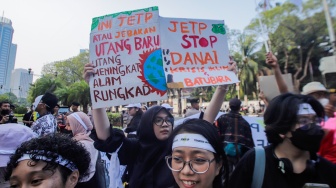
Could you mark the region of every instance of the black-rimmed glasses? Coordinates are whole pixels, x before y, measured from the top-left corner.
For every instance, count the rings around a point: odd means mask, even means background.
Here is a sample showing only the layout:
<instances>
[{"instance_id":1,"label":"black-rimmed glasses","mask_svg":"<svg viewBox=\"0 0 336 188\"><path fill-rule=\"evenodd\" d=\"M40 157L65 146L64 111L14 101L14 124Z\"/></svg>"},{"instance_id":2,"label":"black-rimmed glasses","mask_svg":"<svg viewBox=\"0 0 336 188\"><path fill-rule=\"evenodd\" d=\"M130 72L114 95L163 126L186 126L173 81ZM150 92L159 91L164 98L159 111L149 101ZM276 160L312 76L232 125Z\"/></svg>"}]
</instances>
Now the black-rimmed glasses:
<instances>
[{"instance_id":1,"label":"black-rimmed glasses","mask_svg":"<svg viewBox=\"0 0 336 188\"><path fill-rule=\"evenodd\" d=\"M211 160L199 158L196 158L189 161L185 161L181 158L180 157L166 156L165 158L168 166L172 171L179 172L185 167L185 164L188 164L190 169L194 172L198 174L201 174L207 172L212 162L215 161L215 157Z\"/></svg>"},{"instance_id":2,"label":"black-rimmed glasses","mask_svg":"<svg viewBox=\"0 0 336 188\"><path fill-rule=\"evenodd\" d=\"M173 120L174 122L173 118L168 117L168 118L165 119L161 117L155 117L154 121L155 125L160 126L162 126L165 121L168 126L172 126L173 124Z\"/></svg>"}]
</instances>

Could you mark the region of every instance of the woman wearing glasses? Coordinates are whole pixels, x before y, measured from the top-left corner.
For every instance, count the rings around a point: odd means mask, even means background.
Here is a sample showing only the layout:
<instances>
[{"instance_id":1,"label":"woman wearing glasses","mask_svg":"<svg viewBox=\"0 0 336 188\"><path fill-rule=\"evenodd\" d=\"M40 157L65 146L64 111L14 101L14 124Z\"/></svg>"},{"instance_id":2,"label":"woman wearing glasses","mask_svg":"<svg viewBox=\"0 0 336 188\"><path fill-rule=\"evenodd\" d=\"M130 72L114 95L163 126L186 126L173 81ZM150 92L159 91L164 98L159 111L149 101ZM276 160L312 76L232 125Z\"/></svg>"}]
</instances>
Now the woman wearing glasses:
<instances>
[{"instance_id":1,"label":"woman wearing glasses","mask_svg":"<svg viewBox=\"0 0 336 188\"><path fill-rule=\"evenodd\" d=\"M166 163L171 170L178 187L183 188L224 188L223 177L227 180L228 176L228 171L227 161L222 142L220 140L217 129L213 125L206 121L198 119L190 119L185 122L174 130L172 134L171 147L172 145L172 153L170 156L166 156Z\"/></svg>"},{"instance_id":2,"label":"woman wearing glasses","mask_svg":"<svg viewBox=\"0 0 336 188\"><path fill-rule=\"evenodd\" d=\"M168 146L168 137L170 136L173 129L173 124L174 120L172 115L163 107L159 106L153 106L145 113L142 116L137 132L138 139L134 138L126 138L122 130L109 128L106 130L110 135L105 139L100 138L103 134L99 132L101 129L97 127L96 129L98 137L95 141L94 145L98 150L106 152L115 152L120 147L118 154L119 160L121 165L128 165L128 187L141 187L152 188L160 187L165 188L170 187L174 184L174 180L169 169L165 163L164 157L169 153L170 149ZM93 111L95 117L96 117L96 113L99 109Z\"/></svg>"},{"instance_id":3,"label":"woman wearing glasses","mask_svg":"<svg viewBox=\"0 0 336 188\"><path fill-rule=\"evenodd\" d=\"M171 146L168 142L168 138L170 138L173 128L173 124L174 120L172 115L163 106L153 106L146 111L142 116L137 132L138 138L125 138L124 131L117 129L110 129L109 122L105 109L101 108L92 111L96 128L97 137L94 144L97 149L104 152L114 152L118 149L118 155L121 165L126 165L132 168L130 171L128 185L129 188L137 187L156 188L165 188L174 186L176 184L172 175L171 171L166 164L165 157L171 153ZM218 86L207 109L204 114L203 119L209 122L213 123L224 99L227 88L226 86ZM84 68L84 77L87 83L94 72L94 65L90 64L86 64ZM230 70L235 70L235 64L231 66Z\"/></svg>"}]
</instances>

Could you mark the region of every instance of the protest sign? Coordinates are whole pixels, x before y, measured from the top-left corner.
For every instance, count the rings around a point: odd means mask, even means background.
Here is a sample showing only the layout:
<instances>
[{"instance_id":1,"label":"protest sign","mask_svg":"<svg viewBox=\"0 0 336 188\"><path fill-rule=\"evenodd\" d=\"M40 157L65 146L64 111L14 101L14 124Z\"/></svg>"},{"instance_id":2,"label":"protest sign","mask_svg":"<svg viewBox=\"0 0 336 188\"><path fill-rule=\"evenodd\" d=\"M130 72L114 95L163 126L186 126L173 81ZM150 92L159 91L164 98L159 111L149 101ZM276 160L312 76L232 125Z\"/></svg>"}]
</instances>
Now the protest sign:
<instances>
[{"instance_id":1,"label":"protest sign","mask_svg":"<svg viewBox=\"0 0 336 188\"><path fill-rule=\"evenodd\" d=\"M182 88L229 84L238 82L237 76L232 72L227 70L229 66L229 55L227 37L223 20L205 20L195 19L173 18L166 18L160 17L160 33L162 53L168 88Z\"/></svg>"},{"instance_id":2,"label":"protest sign","mask_svg":"<svg viewBox=\"0 0 336 188\"><path fill-rule=\"evenodd\" d=\"M260 91L263 91L265 96L266 97L268 101L270 101L275 97L281 94L280 93L274 74L269 76L259 76L259 79ZM288 74L283 74L282 76L288 88L289 93L290 92L294 92L294 88L292 80L292 76L289 72Z\"/></svg>"},{"instance_id":3,"label":"protest sign","mask_svg":"<svg viewBox=\"0 0 336 188\"><path fill-rule=\"evenodd\" d=\"M243 116L244 119L250 124L252 135L254 142L255 146L267 146L268 144L268 143L264 130L265 130L265 126L264 122L263 117L259 117ZM175 121L174 124L174 128L175 128L183 123L185 120L190 119L199 118L200 114L200 113L196 114L195 114L186 118L180 119ZM216 117L216 121L221 115L226 114L223 112L219 112Z\"/></svg>"},{"instance_id":4,"label":"protest sign","mask_svg":"<svg viewBox=\"0 0 336 188\"><path fill-rule=\"evenodd\" d=\"M91 27L90 42L90 62L95 65L95 74L90 80L90 88L92 104L93 108L99 108L141 102L160 100L166 99L166 92L167 90L161 55L159 29L158 22L159 18L158 7L151 7L149 8L122 12L93 18Z\"/></svg>"}]
</instances>

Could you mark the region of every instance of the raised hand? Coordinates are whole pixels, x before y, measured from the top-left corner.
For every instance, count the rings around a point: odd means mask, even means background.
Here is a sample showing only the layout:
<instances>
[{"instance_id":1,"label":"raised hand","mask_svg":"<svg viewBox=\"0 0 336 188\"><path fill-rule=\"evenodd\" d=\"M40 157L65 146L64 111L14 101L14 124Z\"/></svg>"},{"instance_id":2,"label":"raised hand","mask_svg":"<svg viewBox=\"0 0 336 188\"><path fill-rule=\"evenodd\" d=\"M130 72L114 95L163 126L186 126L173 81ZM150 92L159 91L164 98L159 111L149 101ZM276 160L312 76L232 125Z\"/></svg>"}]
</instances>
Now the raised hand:
<instances>
[{"instance_id":1,"label":"raised hand","mask_svg":"<svg viewBox=\"0 0 336 188\"><path fill-rule=\"evenodd\" d=\"M266 55L266 64L270 65L272 68L277 68L278 66L278 61L276 57L272 52L268 52Z\"/></svg>"},{"instance_id":2,"label":"raised hand","mask_svg":"<svg viewBox=\"0 0 336 188\"><path fill-rule=\"evenodd\" d=\"M259 99L264 101L268 99L266 98L263 91L260 91L259 96L258 94Z\"/></svg>"},{"instance_id":3,"label":"raised hand","mask_svg":"<svg viewBox=\"0 0 336 188\"><path fill-rule=\"evenodd\" d=\"M233 71L236 75L237 73L237 64L230 56L229 66L228 71Z\"/></svg>"},{"instance_id":4,"label":"raised hand","mask_svg":"<svg viewBox=\"0 0 336 188\"><path fill-rule=\"evenodd\" d=\"M90 77L94 75L94 70L95 66L93 64L89 63L87 63L86 65L85 63L83 77L85 81L89 84Z\"/></svg>"},{"instance_id":5,"label":"raised hand","mask_svg":"<svg viewBox=\"0 0 336 188\"><path fill-rule=\"evenodd\" d=\"M335 108L332 104L328 104L324 106L325 114L330 118L335 117L334 112L335 112Z\"/></svg>"}]
</instances>

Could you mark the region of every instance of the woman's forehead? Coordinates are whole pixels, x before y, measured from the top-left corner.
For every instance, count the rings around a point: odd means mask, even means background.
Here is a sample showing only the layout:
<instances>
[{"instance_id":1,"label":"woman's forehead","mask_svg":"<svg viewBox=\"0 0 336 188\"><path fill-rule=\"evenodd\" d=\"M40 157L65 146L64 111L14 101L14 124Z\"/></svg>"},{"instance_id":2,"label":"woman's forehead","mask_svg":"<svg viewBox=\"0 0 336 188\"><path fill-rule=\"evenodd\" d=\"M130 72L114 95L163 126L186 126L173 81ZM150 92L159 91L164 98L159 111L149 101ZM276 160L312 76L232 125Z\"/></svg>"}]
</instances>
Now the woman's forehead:
<instances>
[{"instance_id":1,"label":"woman's forehead","mask_svg":"<svg viewBox=\"0 0 336 188\"><path fill-rule=\"evenodd\" d=\"M168 113L166 111L162 110L160 110L156 116L157 117L167 117L168 115Z\"/></svg>"},{"instance_id":2,"label":"woman's forehead","mask_svg":"<svg viewBox=\"0 0 336 188\"><path fill-rule=\"evenodd\" d=\"M213 153L204 149L194 147L184 146L179 146L181 147L177 147L173 149L173 153L187 154L191 155L198 154L209 154Z\"/></svg>"}]
</instances>

